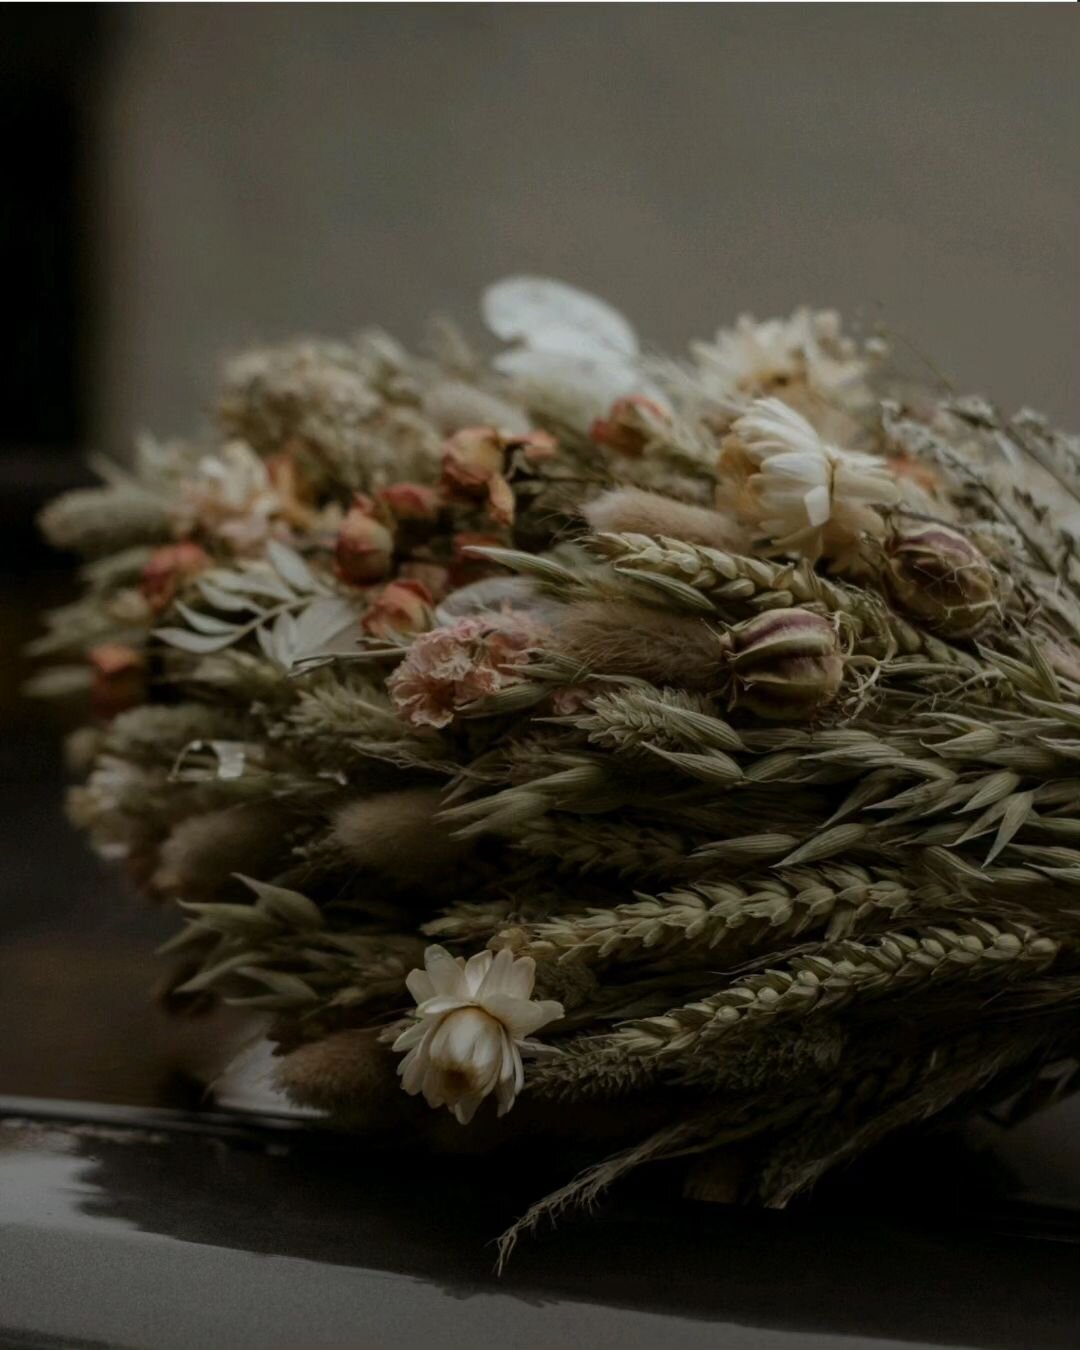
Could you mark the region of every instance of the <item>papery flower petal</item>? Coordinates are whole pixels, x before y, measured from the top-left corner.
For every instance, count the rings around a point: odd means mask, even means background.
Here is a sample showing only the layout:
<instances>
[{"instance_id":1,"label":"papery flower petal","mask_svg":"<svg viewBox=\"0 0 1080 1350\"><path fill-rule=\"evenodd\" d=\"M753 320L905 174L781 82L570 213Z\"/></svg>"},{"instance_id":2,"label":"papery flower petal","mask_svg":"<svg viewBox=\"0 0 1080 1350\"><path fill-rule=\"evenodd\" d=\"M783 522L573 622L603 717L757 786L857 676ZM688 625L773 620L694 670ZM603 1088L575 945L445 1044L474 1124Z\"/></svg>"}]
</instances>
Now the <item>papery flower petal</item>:
<instances>
[{"instance_id":1,"label":"papery flower petal","mask_svg":"<svg viewBox=\"0 0 1080 1350\"><path fill-rule=\"evenodd\" d=\"M561 1004L553 1001L537 1002L515 998L504 994L494 994L484 998L482 1005L486 1012L503 1024L515 1040L528 1036L550 1022L562 1016L564 1011Z\"/></svg>"},{"instance_id":2,"label":"papery flower petal","mask_svg":"<svg viewBox=\"0 0 1080 1350\"><path fill-rule=\"evenodd\" d=\"M435 988L426 970L415 967L406 977L406 987L418 1005L435 996Z\"/></svg>"},{"instance_id":3,"label":"papery flower petal","mask_svg":"<svg viewBox=\"0 0 1080 1350\"><path fill-rule=\"evenodd\" d=\"M818 486L806 493L803 499L809 523L814 527L826 524L830 516L830 496L827 486Z\"/></svg>"},{"instance_id":4,"label":"papery flower petal","mask_svg":"<svg viewBox=\"0 0 1080 1350\"><path fill-rule=\"evenodd\" d=\"M494 957L481 983L475 991L477 999L484 999L491 995L501 993L511 993L507 983L512 977L514 962L513 953L507 948L502 948ZM524 994L517 994L516 997L527 997L531 989L531 984Z\"/></svg>"},{"instance_id":5,"label":"papery flower petal","mask_svg":"<svg viewBox=\"0 0 1080 1350\"><path fill-rule=\"evenodd\" d=\"M448 995L440 994L428 999L418 1005L417 1013L421 1018L436 1017L453 1011L459 1008L473 1006L469 996Z\"/></svg>"},{"instance_id":6,"label":"papery flower petal","mask_svg":"<svg viewBox=\"0 0 1080 1350\"><path fill-rule=\"evenodd\" d=\"M482 986L493 964L493 954L489 951L482 951L470 957L464 967L464 978L470 997L474 997Z\"/></svg>"},{"instance_id":7,"label":"papery flower petal","mask_svg":"<svg viewBox=\"0 0 1080 1350\"><path fill-rule=\"evenodd\" d=\"M426 970L435 994L442 994L456 997L460 995L468 996L469 990L463 983L464 962L459 958L455 958L441 946L430 946L425 953Z\"/></svg>"}]
</instances>

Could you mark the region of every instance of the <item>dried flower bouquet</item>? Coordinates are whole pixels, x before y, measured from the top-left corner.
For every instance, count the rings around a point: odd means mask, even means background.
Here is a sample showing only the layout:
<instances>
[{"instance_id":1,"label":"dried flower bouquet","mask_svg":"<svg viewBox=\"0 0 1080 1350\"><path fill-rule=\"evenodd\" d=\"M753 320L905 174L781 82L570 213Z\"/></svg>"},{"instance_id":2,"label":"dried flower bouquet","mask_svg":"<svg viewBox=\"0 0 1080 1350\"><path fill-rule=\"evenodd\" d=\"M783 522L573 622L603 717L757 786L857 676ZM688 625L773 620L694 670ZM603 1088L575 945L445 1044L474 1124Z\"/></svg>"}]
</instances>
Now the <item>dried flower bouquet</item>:
<instances>
[{"instance_id":1,"label":"dried flower bouquet","mask_svg":"<svg viewBox=\"0 0 1080 1350\"><path fill-rule=\"evenodd\" d=\"M43 513L49 539L84 556L82 597L50 616L38 693L86 694L93 717L69 748L86 781L70 795L71 816L152 895L177 904L183 926L170 946L175 1000L218 998L249 1008L275 1047L277 1084L293 1100L354 1129L448 1146L451 1131L492 1146L511 1134L556 1131L594 1148L598 1162L522 1220L590 1199L626 1169L652 1158L689 1156L687 1187L781 1206L833 1166L900 1127L1009 1100L1017 1114L1074 1088L1080 1037L1080 446L1030 410L1008 419L987 402L896 382L877 343L855 344L829 312L738 324L676 361L644 354L627 320L598 300L558 283L516 277L489 289L482 308L501 349L484 360L447 326L417 358L377 332L343 344L308 341L248 353L226 369L214 436L187 444L140 443L133 468L101 464L104 486L65 494Z\"/></svg>"}]
</instances>

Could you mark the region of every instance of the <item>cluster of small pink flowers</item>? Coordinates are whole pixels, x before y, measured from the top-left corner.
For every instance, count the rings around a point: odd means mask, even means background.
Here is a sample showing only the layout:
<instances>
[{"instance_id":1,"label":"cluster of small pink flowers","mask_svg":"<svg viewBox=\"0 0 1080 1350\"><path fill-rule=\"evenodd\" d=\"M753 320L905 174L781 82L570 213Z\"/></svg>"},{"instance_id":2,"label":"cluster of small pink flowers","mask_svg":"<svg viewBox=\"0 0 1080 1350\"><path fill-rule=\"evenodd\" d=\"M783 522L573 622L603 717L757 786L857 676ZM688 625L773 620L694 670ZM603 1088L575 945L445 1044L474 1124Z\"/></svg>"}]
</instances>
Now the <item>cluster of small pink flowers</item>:
<instances>
[{"instance_id":1,"label":"cluster of small pink flowers","mask_svg":"<svg viewBox=\"0 0 1080 1350\"><path fill-rule=\"evenodd\" d=\"M416 727L446 728L460 709L521 680L529 649L537 644L545 630L535 620L516 613L463 618L452 624L418 636L402 662L386 681L392 701L404 719Z\"/></svg>"}]
</instances>

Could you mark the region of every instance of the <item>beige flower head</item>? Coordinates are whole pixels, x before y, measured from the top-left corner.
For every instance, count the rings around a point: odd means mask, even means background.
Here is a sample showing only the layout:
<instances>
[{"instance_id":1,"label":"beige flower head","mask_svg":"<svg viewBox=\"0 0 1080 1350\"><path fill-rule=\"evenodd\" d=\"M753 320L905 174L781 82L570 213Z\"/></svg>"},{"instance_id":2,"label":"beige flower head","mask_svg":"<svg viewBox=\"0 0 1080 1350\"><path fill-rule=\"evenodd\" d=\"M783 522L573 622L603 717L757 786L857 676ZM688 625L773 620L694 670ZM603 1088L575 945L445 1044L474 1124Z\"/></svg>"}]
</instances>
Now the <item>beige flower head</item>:
<instances>
[{"instance_id":1,"label":"beige flower head","mask_svg":"<svg viewBox=\"0 0 1080 1350\"><path fill-rule=\"evenodd\" d=\"M238 553L249 553L264 545L281 513L282 503L266 463L243 441L228 442L219 452L201 457L193 476L181 485L181 499L175 522L179 534L186 535L196 530L220 539Z\"/></svg>"},{"instance_id":2,"label":"beige flower head","mask_svg":"<svg viewBox=\"0 0 1080 1350\"><path fill-rule=\"evenodd\" d=\"M824 556L838 563L852 552L863 534L882 539L887 529L879 508L896 504L900 493L885 461L875 456L826 444L807 420L777 398L759 399L733 425L732 433L725 439L720 461L721 493L734 488L740 511L779 549L798 552L812 560Z\"/></svg>"},{"instance_id":3,"label":"beige flower head","mask_svg":"<svg viewBox=\"0 0 1080 1350\"><path fill-rule=\"evenodd\" d=\"M441 946L430 946L425 953L425 970L414 969L407 978L407 987L417 1002L416 1021L395 1040L393 1050L407 1052L398 1069L404 1090L411 1095L422 1094L430 1107L447 1106L462 1125L470 1122L484 1097L495 1094L500 1117L511 1108L524 1080L521 1051L537 1048L526 1038L564 1013L560 1002L531 1000L536 966L530 957L515 958L509 949L481 952L467 959L453 957Z\"/></svg>"},{"instance_id":4,"label":"beige flower head","mask_svg":"<svg viewBox=\"0 0 1080 1350\"><path fill-rule=\"evenodd\" d=\"M870 392L865 383L869 368L869 349L861 352L855 342L843 334L839 316L834 311L814 311L801 307L789 317L761 321L743 314L732 328L719 330L713 342L692 344L700 386L717 402L735 409L752 399L774 394L806 406L856 406L866 401Z\"/></svg>"}]
</instances>

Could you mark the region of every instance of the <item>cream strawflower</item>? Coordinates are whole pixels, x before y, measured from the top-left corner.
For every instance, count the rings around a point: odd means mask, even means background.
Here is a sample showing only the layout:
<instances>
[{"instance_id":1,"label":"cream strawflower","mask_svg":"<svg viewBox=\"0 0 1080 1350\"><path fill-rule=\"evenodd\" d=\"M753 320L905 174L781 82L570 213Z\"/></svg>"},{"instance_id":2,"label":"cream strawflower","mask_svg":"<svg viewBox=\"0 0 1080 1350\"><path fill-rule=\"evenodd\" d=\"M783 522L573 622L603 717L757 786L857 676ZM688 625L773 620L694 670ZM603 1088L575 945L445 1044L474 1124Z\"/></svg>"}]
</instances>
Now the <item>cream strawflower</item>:
<instances>
[{"instance_id":1,"label":"cream strawflower","mask_svg":"<svg viewBox=\"0 0 1080 1350\"><path fill-rule=\"evenodd\" d=\"M725 481L738 492L737 507L779 548L797 551L814 560L823 555L837 562L853 549L861 535L883 538L886 525L878 508L897 503L900 489L884 460L862 452L847 450L825 443L808 421L777 398L755 400L749 411L737 420L724 443L720 462L721 494L725 494Z\"/></svg>"},{"instance_id":2,"label":"cream strawflower","mask_svg":"<svg viewBox=\"0 0 1080 1350\"><path fill-rule=\"evenodd\" d=\"M809 397L849 405L865 402L868 392L865 381L870 363L854 342L843 334L837 313L799 308L789 318L758 321L749 315L740 316L733 328L720 330L712 343L696 342L692 346L700 388L719 402L737 407L751 399L773 394L802 403Z\"/></svg>"},{"instance_id":3,"label":"cream strawflower","mask_svg":"<svg viewBox=\"0 0 1080 1350\"><path fill-rule=\"evenodd\" d=\"M468 1124L485 1096L495 1093L500 1117L510 1109L523 1083L522 1049L535 1049L526 1037L564 1014L561 1003L530 1000L535 978L535 963L528 957L515 959L507 948L494 955L488 950L466 959L453 957L441 946L430 946L425 953L425 970L414 969L407 978L407 987L417 1002L416 1021L394 1041L394 1051L408 1051L398 1069L405 1091L411 1095L422 1094L430 1107L447 1106L461 1124Z\"/></svg>"}]
</instances>

